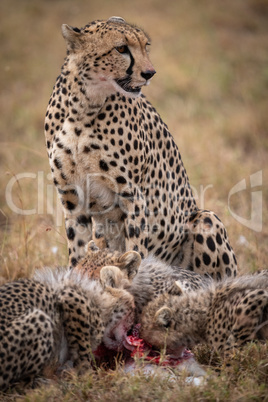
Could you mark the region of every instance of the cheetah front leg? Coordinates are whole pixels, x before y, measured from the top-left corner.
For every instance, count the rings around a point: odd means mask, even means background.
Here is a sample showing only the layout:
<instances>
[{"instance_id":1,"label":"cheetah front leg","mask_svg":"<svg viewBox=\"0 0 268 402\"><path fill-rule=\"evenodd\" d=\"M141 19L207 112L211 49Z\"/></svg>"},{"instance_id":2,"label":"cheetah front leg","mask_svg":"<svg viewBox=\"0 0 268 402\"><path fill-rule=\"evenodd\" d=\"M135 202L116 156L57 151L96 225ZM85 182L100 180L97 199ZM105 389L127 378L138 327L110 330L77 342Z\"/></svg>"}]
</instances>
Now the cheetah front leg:
<instances>
[{"instance_id":1,"label":"cheetah front leg","mask_svg":"<svg viewBox=\"0 0 268 402\"><path fill-rule=\"evenodd\" d=\"M227 276L227 277L236 276L237 270L237 262L233 251L230 245L226 230L223 224L217 216L212 211L202 210L198 210L190 217L184 243L177 257L176 261L172 262L186 269L190 269L201 274L208 274L215 279L219 280Z\"/></svg>"},{"instance_id":2,"label":"cheetah front leg","mask_svg":"<svg viewBox=\"0 0 268 402\"><path fill-rule=\"evenodd\" d=\"M65 225L68 244L69 260L70 268L74 268L77 264L79 260L85 256L85 247L89 242L90 240L94 240L95 244L100 248L104 248L108 247L111 251L119 251L124 252L126 247L125 240L125 235L124 220L122 219L123 213L117 210L116 213L97 213L95 212L93 216L87 212L81 211L77 214L66 214L65 219Z\"/></svg>"},{"instance_id":3,"label":"cheetah front leg","mask_svg":"<svg viewBox=\"0 0 268 402\"><path fill-rule=\"evenodd\" d=\"M92 221L93 227L93 231L92 238L99 249L108 248L113 251L125 252L126 247L125 240L126 236L125 234L124 213L119 206L115 205L109 212L103 212L98 214L94 214Z\"/></svg>"},{"instance_id":4,"label":"cheetah front leg","mask_svg":"<svg viewBox=\"0 0 268 402\"><path fill-rule=\"evenodd\" d=\"M16 381L28 379L41 374L44 367L50 360L52 356L54 343L53 338L53 323L50 317L40 310L36 309L33 311L23 314L8 324L4 330L0 331L0 388L6 388Z\"/></svg>"},{"instance_id":5,"label":"cheetah front leg","mask_svg":"<svg viewBox=\"0 0 268 402\"><path fill-rule=\"evenodd\" d=\"M60 186L58 183L57 188L59 197L63 206L65 220L65 224L68 246L70 268L75 267L80 259L85 256L85 246L92 238L92 220L90 208L87 198L87 193L83 187L71 185Z\"/></svg>"},{"instance_id":6,"label":"cheetah front leg","mask_svg":"<svg viewBox=\"0 0 268 402\"><path fill-rule=\"evenodd\" d=\"M125 251L134 250L139 252L143 258L148 254L147 248L148 240L148 229L146 223L147 217L146 202L141 193L136 188L132 193L128 188L122 187L118 187L116 196L113 187L106 189L106 192L110 192L112 201L110 200L111 205L106 209L95 206L89 204L87 209L81 207L82 201L78 199L78 194L70 193L62 195L62 201L65 211L65 221L69 252L69 259L70 267L75 267L79 260L85 256L85 245L92 239L96 240L97 244L101 243L112 251ZM99 184L99 192L102 188Z\"/></svg>"},{"instance_id":7,"label":"cheetah front leg","mask_svg":"<svg viewBox=\"0 0 268 402\"><path fill-rule=\"evenodd\" d=\"M79 260L85 256L85 246L92 238L92 220L91 216L87 213L82 213L85 211L81 211L77 214L65 213L65 226L68 244L69 260L69 264L71 268L74 268L77 264Z\"/></svg>"},{"instance_id":8,"label":"cheetah front leg","mask_svg":"<svg viewBox=\"0 0 268 402\"><path fill-rule=\"evenodd\" d=\"M150 229L148 221L149 211L146 205L146 201L143 196L139 191L135 189L134 192L134 198L130 197L123 207L126 212L125 225L126 246L124 250L129 251L131 250L139 252L142 258L145 258L148 254L148 245L149 231Z\"/></svg>"}]
</instances>

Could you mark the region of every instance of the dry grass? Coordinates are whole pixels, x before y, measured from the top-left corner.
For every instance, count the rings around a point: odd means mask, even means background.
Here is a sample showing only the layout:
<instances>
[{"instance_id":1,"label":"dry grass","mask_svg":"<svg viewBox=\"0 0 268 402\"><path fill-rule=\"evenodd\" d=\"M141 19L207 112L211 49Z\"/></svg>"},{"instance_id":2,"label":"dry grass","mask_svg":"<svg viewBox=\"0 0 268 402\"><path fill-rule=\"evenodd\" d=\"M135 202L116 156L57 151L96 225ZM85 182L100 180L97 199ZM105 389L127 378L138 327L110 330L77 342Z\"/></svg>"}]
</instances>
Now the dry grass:
<instances>
[{"instance_id":1,"label":"dry grass","mask_svg":"<svg viewBox=\"0 0 268 402\"><path fill-rule=\"evenodd\" d=\"M157 0L127 2L123 0L78 1L44 0L0 0L0 39L2 58L0 80L1 135L0 160L1 173L0 181L0 281L28 275L37 267L44 265L59 265L67 263L67 249L60 211L56 212L56 196L51 181L43 134L43 121L47 103L66 50L59 30L62 23L81 26L94 19L118 15L145 28L152 38L151 58L158 72L148 89L143 90L169 126L179 147L192 184L197 192L201 206L215 211L227 226L231 242L235 250L241 272L250 272L266 267L268 224L267 202L268 198L267 186L268 122L267 116L268 84L268 0L198 0L163 1ZM67 381L62 381L55 387L34 391L24 400L71 400L75 394L76 400L96 399L139 400L176 400L180 395L180 400L261 400L267 395L267 371L263 378L261 374L267 369L267 354L260 356L253 345L255 360L249 368L250 356L243 351L229 368L223 369L220 378L213 377L204 388L184 387L180 382L173 384L135 376L130 378L117 372L110 373L92 372L85 379L73 377ZM250 175L262 170L263 185L255 189L262 191L263 211L263 228L259 233L249 229L234 219L228 208L228 193L234 185L245 178L248 188ZM250 219L250 189L232 197L231 207L239 216ZM12 199L18 208L27 209L36 208L38 213L26 216L12 212L5 196L6 187L13 177ZM16 181L16 175L26 172L37 176ZM202 201L202 189L210 185L205 194ZM240 365L243 358L248 366ZM262 362L266 361L265 370Z\"/></svg>"},{"instance_id":2,"label":"dry grass","mask_svg":"<svg viewBox=\"0 0 268 402\"><path fill-rule=\"evenodd\" d=\"M0 395L1 401L9 402L13 401L30 402L54 402L62 401L66 402L98 400L108 402L114 400L119 402L138 401L168 401L172 402L179 401L183 402L196 401L228 401L232 402L259 401L268 401L267 391L268 373L267 345L256 344L249 344L244 349L237 351L228 359L223 360L220 356L212 356L207 347L203 346L197 348L196 355L200 362L207 366L208 375L201 387L186 382L188 373L172 370L171 377L164 377L159 374L152 376L147 376L142 373L141 369L132 374L126 374L119 363L117 369L108 371L103 368L88 371L83 375L78 376L75 371L69 371L60 377L51 375L49 381L33 390L27 389L23 391L19 388Z\"/></svg>"}]
</instances>

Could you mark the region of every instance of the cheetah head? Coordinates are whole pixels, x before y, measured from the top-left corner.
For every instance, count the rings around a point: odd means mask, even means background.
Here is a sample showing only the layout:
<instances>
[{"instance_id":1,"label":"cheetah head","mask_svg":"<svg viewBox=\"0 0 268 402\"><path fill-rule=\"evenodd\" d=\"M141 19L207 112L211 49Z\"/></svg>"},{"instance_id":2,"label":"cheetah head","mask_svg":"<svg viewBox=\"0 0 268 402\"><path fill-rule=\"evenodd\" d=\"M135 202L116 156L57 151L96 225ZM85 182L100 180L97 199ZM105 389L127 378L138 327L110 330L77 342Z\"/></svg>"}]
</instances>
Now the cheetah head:
<instances>
[{"instance_id":1,"label":"cheetah head","mask_svg":"<svg viewBox=\"0 0 268 402\"><path fill-rule=\"evenodd\" d=\"M79 76L77 81L83 91L91 98L100 93L109 96L118 92L126 96L136 97L140 94L142 85L148 85L155 72L152 64L149 59L148 52L148 47L150 44L150 39L142 30L125 22L124 18L118 17L112 17L107 20L95 21L87 25L81 29L72 27L66 24L62 25L62 33L67 45L67 57L65 66Z\"/></svg>"},{"instance_id":2,"label":"cheetah head","mask_svg":"<svg viewBox=\"0 0 268 402\"><path fill-rule=\"evenodd\" d=\"M160 296L156 299L150 302L144 309L141 316L141 324L140 337L157 349L165 349L168 354L176 358L180 357L187 346L189 346L189 341L185 335L183 328L184 326L183 319L180 323L180 312L177 308L175 309L172 302L173 298L181 295L182 291L179 285L177 285L177 295L175 290L176 286L176 282L171 291Z\"/></svg>"},{"instance_id":3,"label":"cheetah head","mask_svg":"<svg viewBox=\"0 0 268 402\"><path fill-rule=\"evenodd\" d=\"M104 317L106 314L106 325L103 337L103 343L108 349L117 350L121 350L128 345L126 339L127 333L134 323L134 312L135 308L133 296L121 286L124 280L124 276L122 272L118 267L112 266L108 266L101 269L100 274L100 279L104 289L104 293L107 297L106 304L104 311Z\"/></svg>"},{"instance_id":4,"label":"cheetah head","mask_svg":"<svg viewBox=\"0 0 268 402\"><path fill-rule=\"evenodd\" d=\"M100 275L101 269L106 266L115 266L119 268L122 272L122 276L131 281L135 276L141 263L141 258L140 254L134 251L129 251L123 254L117 251L111 251L107 248L101 250L92 239L86 246L86 254L85 258L81 260L75 269L87 274L90 277L94 279L99 279Z\"/></svg>"}]
</instances>

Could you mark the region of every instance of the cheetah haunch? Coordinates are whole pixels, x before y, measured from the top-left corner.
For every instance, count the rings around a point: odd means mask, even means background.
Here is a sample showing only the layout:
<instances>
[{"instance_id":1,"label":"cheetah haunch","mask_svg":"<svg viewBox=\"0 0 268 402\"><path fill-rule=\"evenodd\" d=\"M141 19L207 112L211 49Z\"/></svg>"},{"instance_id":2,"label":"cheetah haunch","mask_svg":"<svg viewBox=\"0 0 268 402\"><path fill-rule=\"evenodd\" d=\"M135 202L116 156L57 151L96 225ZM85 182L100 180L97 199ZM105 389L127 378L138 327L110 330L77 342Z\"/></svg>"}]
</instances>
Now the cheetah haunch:
<instances>
[{"instance_id":1,"label":"cheetah haunch","mask_svg":"<svg viewBox=\"0 0 268 402\"><path fill-rule=\"evenodd\" d=\"M236 274L236 261L223 224L212 211L198 210L178 148L172 136L156 111L141 93L141 86L148 85L155 71L148 57L149 37L140 29L127 23L121 17L113 17L105 21L95 21L80 29L62 25L62 32L67 44L67 56L50 98L45 120L45 130L47 149L54 182L64 209L66 230L68 240L70 265L74 268L85 253L84 246L92 239L102 239L111 250L136 250L144 257L150 254L161 260L202 274L207 273L217 279Z\"/></svg>"},{"instance_id":2,"label":"cheetah haunch","mask_svg":"<svg viewBox=\"0 0 268 402\"><path fill-rule=\"evenodd\" d=\"M246 342L256 339L264 340L268 338L268 270L259 274L243 276L233 280L229 279L217 284L213 282L206 288L176 296L166 293L149 303L143 312L141 322L141 337L152 345L158 348L166 347L168 352L172 354L180 354L186 346L190 348L199 343L209 343L213 348L225 351L233 347L242 345Z\"/></svg>"},{"instance_id":3,"label":"cheetah haunch","mask_svg":"<svg viewBox=\"0 0 268 402\"><path fill-rule=\"evenodd\" d=\"M134 318L134 303L133 298L126 290L110 288L106 283L104 291L100 283L82 275L77 272L64 269L52 270L47 268L36 272L34 279L23 279L13 282L7 283L0 287L0 388L6 388L14 382L42 374L43 369L52 362L60 366L70 359L75 366L88 367L92 359L92 354L102 342L107 349L122 350L126 337L126 332L131 328ZM109 280L107 272L105 277Z\"/></svg>"}]
</instances>

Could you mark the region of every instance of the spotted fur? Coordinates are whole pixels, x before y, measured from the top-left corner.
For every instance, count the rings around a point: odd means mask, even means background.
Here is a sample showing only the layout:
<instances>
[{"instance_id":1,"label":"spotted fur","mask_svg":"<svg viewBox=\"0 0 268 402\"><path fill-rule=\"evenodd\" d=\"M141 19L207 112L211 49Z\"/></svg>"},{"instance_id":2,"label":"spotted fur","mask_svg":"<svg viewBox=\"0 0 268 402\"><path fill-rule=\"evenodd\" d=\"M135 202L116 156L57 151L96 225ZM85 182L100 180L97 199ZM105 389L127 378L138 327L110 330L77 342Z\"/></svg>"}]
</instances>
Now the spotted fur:
<instances>
[{"instance_id":1,"label":"spotted fur","mask_svg":"<svg viewBox=\"0 0 268 402\"><path fill-rule=\"evenodd\" d=\"M78 272L85 274L90 278L95 279L99 279L100 275L100 270L105 266L115 266L125 271L126 275L129 279L135 276L141 263L141 259L140 254L134 251L131 251L124 253L117 251L112 251L107 248L101 249L97 246L93 240L88 243L86 247L86 254L84 258L80 260L78 264L75 268Z\"/></svg>"},{"instance_id":2,"label":"spotted fur","mask_svg":"<svg viewBox=\"0 0 268 402\"><path fill-rule=\"evenodd\" d=\"M233 347L240 346L246 342L257 339L262 340L268 339L268 270L255 275L243 276L233 280L229 279L218 283L212 281L208 287L180 295L180 297L166 293L148 304L143 312L141 322L141 336L156 348L166 347L168 352L174 354L179 353L186 347L192 347L199 343L209 343L213 349L225 351Z\"/></svg>"},{"instance_id":3,"label":"spotted fur","mask_svg":"<svg viewBox=\"0 0 268 402\"><path fill-rule=\"evenodd\" d=\"M88 366L92 359L92 352L103 342L106 347L116 350L122 348L127 331L132 326L134 318L134 306L133 297L127 292L122 289L113 289L105 284L105 292L99 282L91 280L76 272L64 269L54 270L47 269L36 272L34 279L23 279L13 282L7 283L0 287L0 388L6 388L14 382L42 374L44 368L52 362L59 365L65 364L66 360L71 360L75 366Z\"/></svg>"},{"instance_id":4,"label":"spotted fur","mask_svg":"<svg viewBox=\"0 0 268 402\"><path fill-rule=\"evenodd\" d=\"M236 275L237 264L223 224L213 212L198 210L178 148L171 134L159 115L141 92L141 87L148 84L155 72L148 55L149 37L140 29L125 22L122 18L113 17L105 21L95 21L80 29L63 25L62 32L67 44L67 56L50 98L45 120L45 131L47 148L53 179L64 209L70 266L74 268L85 253L85 245L92 239L97 240L102 239L111 250L125 251L134 250L140 253L143 258L151 254L159 259L203 274L208 273L216 279Z\"/></svg>"},{"instance_id":5,"label":"spotted fur","mask_svg":"<svg viewBox=\"0 0 268 402\"><path fill-rule=\"evenodd\" d=\"M127 290L133 295L135 303L136 319L137 324L140 320L140 317L144 308L149 302L165 292L178 295L182 293L206 287L211 283L212 279L203 275L175 266L171 266L159 260L152 256L149 256L142 260L137 252L131 251L123 254L118 252L112 252L107 248L103 249L99 249L93 241L90 241L85 258L81 260L75 269L80 271L92 278L98 278L103 283L109 284L109 286L116 288L122 288Z\"/></svg>"},{"instance_id":6,"label":"spotted fur","mask_svg":"<svg viewBox=\"0 0 268 402\"><path fill-rule=\"evenodd\" d=\"M139 270L130 283L130 286L125 288L134 296L136 311L136 322L140 322L140 319L142 312L147 304L151 301L155 299L160 295L166 292L179 296L184 292L188 292L205 287L211 282L211 278L184 269L176 266L171 266L150 256L142 260Z\"/></svg>"}]
</instances>

